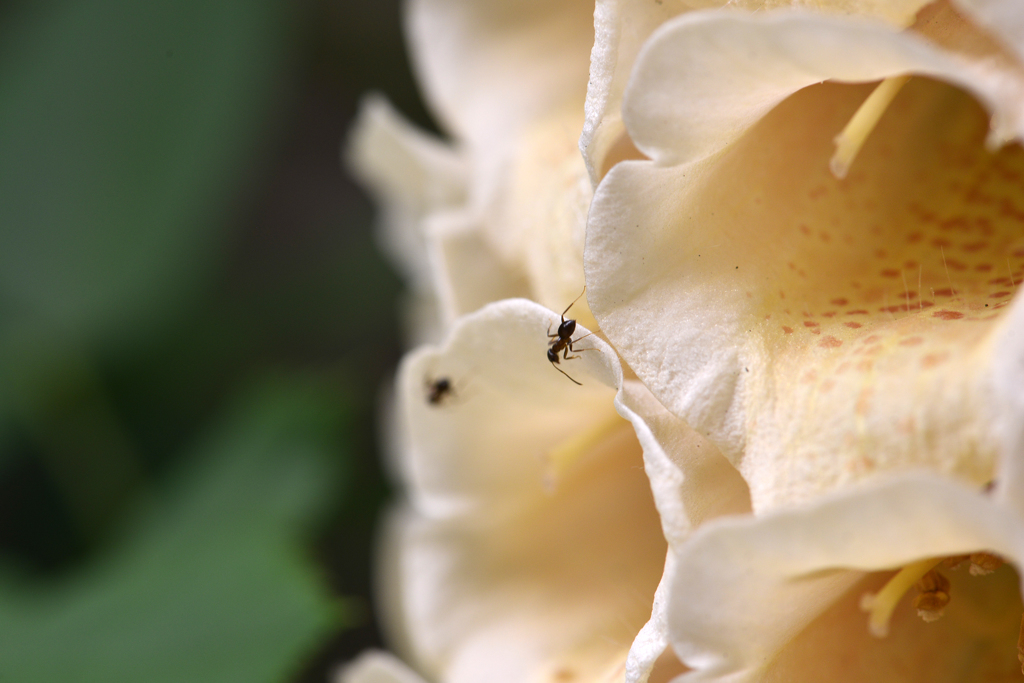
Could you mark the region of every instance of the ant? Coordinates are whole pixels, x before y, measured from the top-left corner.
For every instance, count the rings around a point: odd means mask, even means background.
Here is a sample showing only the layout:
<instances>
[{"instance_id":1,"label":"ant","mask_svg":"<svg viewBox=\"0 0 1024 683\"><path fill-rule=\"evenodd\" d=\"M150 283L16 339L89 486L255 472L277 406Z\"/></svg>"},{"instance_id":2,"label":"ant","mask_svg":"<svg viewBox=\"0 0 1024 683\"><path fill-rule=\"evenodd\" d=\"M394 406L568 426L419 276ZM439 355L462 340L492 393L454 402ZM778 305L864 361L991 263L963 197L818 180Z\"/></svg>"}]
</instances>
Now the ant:
<instances>
[{"instance_id":1,"label":"ant","mask_svg":"<svg viewBox=\"0 0 1024 683\"><path fill-rule=\"evenodd\" d=\"M427 378L425 381L427 403L432 406L440 406L446 399L454 394L454 390L450 379L444 377L431 380Z\"/></svg>"},{"instance_id":2,"label":"ant","mask_svg":"<svg viewBox=\"0 0 1024 683\"><path fill-rule=\"evenodd\" d=\"M592 333L574 340L571 338L576 328L576 319L565 319L565 315L568 311L585 292L585 288L561 314L561 321L555 334L551 333L549 324L548 331L548 336L551 340L547 352L547 358L553 367L576 384L582 386L582 384L574 379L558 366L560 361L558 353L562 353L562 359L568 360L577 358L580 356L568 354L589 349L574 349L572 345Z\"/></svg>"}]
</instances>

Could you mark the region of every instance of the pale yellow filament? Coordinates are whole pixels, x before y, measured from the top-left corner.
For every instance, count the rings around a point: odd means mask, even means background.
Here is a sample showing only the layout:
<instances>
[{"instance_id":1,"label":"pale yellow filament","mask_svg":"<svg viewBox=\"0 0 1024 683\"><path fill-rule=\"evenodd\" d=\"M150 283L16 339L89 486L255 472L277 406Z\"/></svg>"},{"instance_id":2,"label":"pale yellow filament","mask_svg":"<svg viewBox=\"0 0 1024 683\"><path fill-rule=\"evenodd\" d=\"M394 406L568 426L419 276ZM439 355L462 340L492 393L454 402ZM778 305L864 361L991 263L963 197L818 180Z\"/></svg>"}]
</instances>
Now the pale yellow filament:
<instances>
[{"instance_id":1,"label":"pale yellow filament","mask_svg":"<svg viewBox=\"0 0 1024 683\"><path fill-rule=\"evenodd\" d=\"M845 178L849 169L866 140L898 92L909 79L909 75L884 79L867 98L853 116L842 131L835 139L836 149L830 161L830 169L834 176L840 179Z\"/></svg>"},{"instance_id":2,"label":"pale yellow filament","mask_svg":"<svg viewBox=\"0 0 1024 683\"><path fill-rule=\"evenodd\" d=\"M876 637L885 637L888 633L889 622L892 614L904 594L920 579L929 571L941 562L942 558L932 558L905 565L877 594L866 594L862 597L861 604L862 610L869 612L869 631Z\"/></svg>"}]
</instances>

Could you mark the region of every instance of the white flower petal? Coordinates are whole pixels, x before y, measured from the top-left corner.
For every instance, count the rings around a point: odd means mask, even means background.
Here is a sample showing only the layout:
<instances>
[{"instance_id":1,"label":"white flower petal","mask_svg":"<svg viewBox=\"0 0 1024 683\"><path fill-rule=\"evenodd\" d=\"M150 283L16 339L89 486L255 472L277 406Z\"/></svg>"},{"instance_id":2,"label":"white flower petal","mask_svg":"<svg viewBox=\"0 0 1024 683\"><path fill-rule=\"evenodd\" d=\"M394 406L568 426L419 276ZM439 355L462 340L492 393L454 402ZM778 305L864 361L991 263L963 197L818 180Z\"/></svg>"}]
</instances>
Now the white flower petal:
<instances>
[{"instance_id":1,"label":"white flower petal","mask_svg":"<svg viewBox=\"0 0 1024 683\"><path fill-rule=\"evenodd\" d=\"M467 168L461 156L446 144L416 129L406 121L381 96L371 95L363 100L346 149L347 160L354 173L376 194L381 211L379 238L383 249L421 290L428 285L432 277L428 267L425 235L422 220L430 213L459 205L465 201Z\"/></svg>"},{"instance_id":2,"label":"white flower petal","mask_svg":"<svg viewBox=\"0 0 1024 683\"><path fill-rule=\"evenodd\" d=\"M487 239L482 227L483 220L478 213L470 209L434 215L427 221L426 230L435 281L434 289L439 297L441 316L445 329L449 328L458 317L477 310L489 302L527 296L530 292L528 279L521 269L501 258Z\"/></svg>"},{"instance_id":3,"label":"white flower petal","mask_svg":"<svg viewBox=\"0 0 1024 683\"><path fill-rule=\"evenodd\" d=\"M335 683L426 683L421 678L407 667L399 660L386 652L378 651L367 651L341 669L334 677Z\"/></svg>"},{"instance_id":4,"label":"white flower petal","mask_svg":"<svg viewBox=\"0 0 1024 683\"><path fill-rule=\"evenodd\" d=\"M1004 45L1015 53L1019 59L1024 60L1024 15L1021 11L1020 4L1014 0L952 0L957 7L979 25L987 29L1000 38Z\"/></svg>"},{"instance_id":5,"label":"white flower petal","mask_svg":"<svg viewBox=\"0 0 1024 683\"><path fill-rule=\"evenodd\" d=\"M407 8L407 28L417 74L436 115L456 138L467 143L470 148L487 152L474 160L475 190L488 197L496 181L497 166L514 148L519 135L533 120L567 104L584 102L589 51L593 41L593 3L580 0L553 3L536 0L518 0L499 2L477 2L473 0L413 0Z\"/></svg>"},{"instance_id":6,"label":"white flower petal","mask_svg":"<svg viewBox=\"0 0 1024 683\"><path fill-rule=\"evenodd\" d=\"M1018 562L1024 555L1024 528L1019 517L986 497L930 474L918 473L892 477L815 501L813 505L756 518L722 518L703 527L681 548L671 581L670 634L678 655L695 670L681 681L825 680L812 672L827 673L827 680L934 681L941 672L957 671L960 680L982 680L991 641L1002 632L997 657L1001 671L1018 670L1014 639L1020 620L1020 596L987 601L1002 616L990 625L969 613L970 601L955 592L944 619L929 625L898 613L887 638L868 643L867 614L849 614L860 594L847 597L845 621L840 629L835 616L814 620L867 572L896 568L920 559L987 550ZM821 660L821 653L806 648L824 642L837 658ZM938 641L919 635L923 628L945 636ZM818 637L812 629L831 629Z\"/></svg>"},{"instance_id":7,"label":"white flower petal","mask_svg":"<svg viewBox=\"0 0 1024 683\"><path fill-rule=\"evenodd\" d=\"M830 84L808 88L788 99L723 153L690 165L662 169L649 162L625 162L612 169L599 188L591 211L586 256L590 302L603 330L633 370L663 404L717 444L749 481L755 511L794 502L887 468L930 467L982 487L997 476L1000 458L1019 457L1019 449L992 432L992 423L1020 425L1024 420L1019 403L994 396L991 377L1019 371L1019 350L991 354L996 338L1020 345L1020 337L1000 337L1004 317L1024 272L1024 245L1018 179L1024 176L1024 152L1014 145L992 155L983 148L985 116L969 98L945 85L917 78L906 86L870 138L846 181L838 181L827 171L833 138L865 95L863 88Z\"/></svg>"},{"instance_id":8,"label":"white flower petal","mask_svg":"<svg viewBox=\"0 0 1024 683\"><path fill-rule=\"evenodd\" d=\"M590 176L595 185L611 165L623 157L614 150L617 146L625 149L625 127L622 121L621 108L623 92L640 48L655 30L669 19L687 11L726 6L734 10L762 11L768 9L805 6L823 12L876 18L901 28L912 23L915 13L931 0L833 0L802 2L798 0L672 0L652 2L648 0L598 0L595 12L595 41L591 56L590 77L586 105L586 122L579 142Z\"/></svg>"},{"instance_id":9,"label":"white flower petal","mask_svg":"<svg viewBox=\"0 0 1024 683\"><path fill-rule=\"evenodd\" d=\"M743 479L712 443L703 438L684 422L667 411L641 383L632 380L626 382L615 401L619 412L632 422L638 438L643 448L645 469L649 478L665 536L671 546L683 543L695 527L710 519L721 515L746 513L750 511L749 491ZM626 683L643 683L652 672L667 643L665 579L656 590L651 617L635 639L626 663ZM670 552L666 560L665 576L671 576L674 555Z\"/></svg>"},{"instance_id":10,"label":"white flower petal","mask_svg":"<svg viewBox=\"0 0 1024 683\"><path fill-rule=\"evenodd\" d=\"M575 345L580 358L560 361L559 367L584 386L575 385L547 361L548 331L558 328L559 318L537 303L521 299L497 302L457 321L443 349L423 348L407 356L399 372L400 417L409 428L405 478L418 509L433 518L474 513L482 507L494 510L547 498L543 485L549 468L546 454L555 446L606 421L613 426L618 419L612 403L621 380L621 367L613 351L594 335ZM433 405L427 399L427 383L446 377L453 387L452 395ZM576 338L588 333L577 327Z\"/></svg>"},{"instance_id":11,"label":"white flower petal","mask_svg":"<svg viewBox=\"0 0 1024 683\"><path fill-rule=\"evenodd\" d=\"M804 87L830 79L845 82L874 81L893 75L910 73L936 77L971 91L992 113L992 141L1001 144L1024 133L1024 79L1018 65L997 59L973 60L946 51L923 38L879 22L798 12L779 12L747 15L733 12L713 11L689 13L665 23L643 47L626 92L622 113L637 148L660 165L674 165L703 159L726 147L782 100Z\"/></svg>"}]
</instances>

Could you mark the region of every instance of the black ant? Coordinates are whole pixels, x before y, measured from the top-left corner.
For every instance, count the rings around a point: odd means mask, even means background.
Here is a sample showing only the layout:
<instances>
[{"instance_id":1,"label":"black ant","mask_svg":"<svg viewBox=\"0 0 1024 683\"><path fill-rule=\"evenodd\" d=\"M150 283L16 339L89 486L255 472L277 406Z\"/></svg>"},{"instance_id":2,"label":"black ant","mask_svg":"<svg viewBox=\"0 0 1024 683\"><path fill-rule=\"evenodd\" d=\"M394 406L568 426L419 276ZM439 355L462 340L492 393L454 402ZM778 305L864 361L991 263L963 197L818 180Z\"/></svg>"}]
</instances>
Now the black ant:
<instances>
[{"instance_id":1,"label":"black ant","mask_svg":"<svg viewBox=\"0 0 1024 683\"><path fill-rule=\"evenodd\" d=\"M450 380L445 377L434 379L425 379L427 404L434 406L440 406L446 399L454 394L454 389Z\"/></svg>"},{"instance_id":2,"label":"black ant","mask_svg":"<svg viewBox=\"0 0 1024 683\"><path fill-rule=\"evenodd\" d=\"M551 340L547 352L547 358L556 369L576 384L582 386L582 384L574 379L558 366L560 360L558 353L562 353L562 359L568 360L577 358L580 356L568 354L589 349L574 349L572 345L592 333L574 340L571 338L576 328L576 319L565 319L565 315L568 311L585 292L585 287L582 293L561 313L561 321L555 334L551 333L549 324L548 331L548 336Z\"/></svg>"}]
</instances>

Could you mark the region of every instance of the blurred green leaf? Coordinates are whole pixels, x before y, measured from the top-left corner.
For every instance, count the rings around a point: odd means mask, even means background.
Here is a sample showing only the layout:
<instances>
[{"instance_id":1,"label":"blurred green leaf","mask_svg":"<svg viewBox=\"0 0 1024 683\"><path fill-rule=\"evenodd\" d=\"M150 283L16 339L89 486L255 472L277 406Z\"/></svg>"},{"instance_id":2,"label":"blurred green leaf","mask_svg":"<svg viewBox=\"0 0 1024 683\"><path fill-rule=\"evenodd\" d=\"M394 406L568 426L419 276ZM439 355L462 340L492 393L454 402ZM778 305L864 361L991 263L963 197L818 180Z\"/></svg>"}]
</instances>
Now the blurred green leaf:
<instances>
[{"instance_id":1,"label":"blurred green leaf","mask_svg":"<svg viewBox=\"0 0 1024 683\"><path fill-rule=\"evenodd\" d=\"M52 335L105 340L136 334L186 291L195 288L205 276L224 235L224 220L269 120L274 89L280 86L288 31L288 3L272 0L64 0L25 5L0 26L0 340L6 328L26 325Z\"/></svg>"},{"instance_id":2,"label":"blurred green leaf","mask_svg":"<svg viewBox=\"0 0 1024 683\"><path fill-rule=\"evenodd\" d=\"M54 585L29 584L9 573L0 584L0 680L24 683L66 681L79 683L208 681L258 683L284 680L325 636L327 631L350 619L343 602L331 599L300 548L301 529L325 503L336 476L328 451L328 431L336 420L337 404L312 390L285 386L262 390L246 403L186 461L191 464L152 499L115 548L99 561Z\"/></svg>"}]
</instances>

